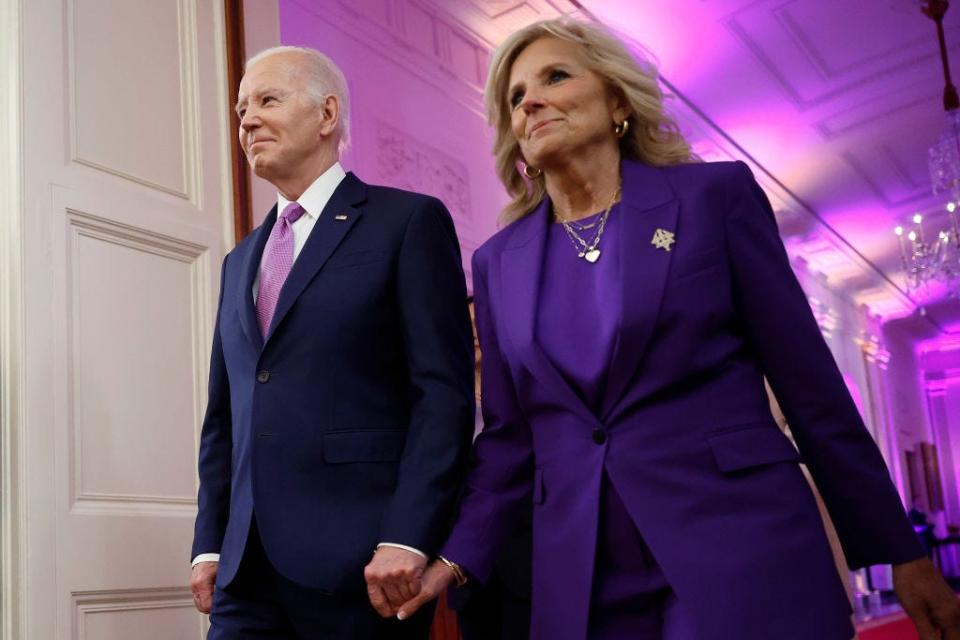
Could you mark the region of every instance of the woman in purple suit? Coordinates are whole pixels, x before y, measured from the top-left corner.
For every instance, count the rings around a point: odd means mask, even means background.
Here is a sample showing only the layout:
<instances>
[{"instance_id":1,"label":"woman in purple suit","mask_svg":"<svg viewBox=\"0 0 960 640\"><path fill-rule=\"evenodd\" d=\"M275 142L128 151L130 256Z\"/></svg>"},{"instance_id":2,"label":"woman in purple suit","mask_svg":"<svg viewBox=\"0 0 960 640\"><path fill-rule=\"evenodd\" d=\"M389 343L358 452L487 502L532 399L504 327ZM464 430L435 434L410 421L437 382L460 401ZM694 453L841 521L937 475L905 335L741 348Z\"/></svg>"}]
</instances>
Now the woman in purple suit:
<instances>
[{"instance_id":1,"label":"woman in purple suit","mask_svg":"<svg viewBox=\"0 0 960 640\"><path fill-rule=\"evenodd\" d=\"M482 407L485 421L453 533L422 581L421 594L398 609L401 618L457 580L485 581L520 512L533 504L533 563L531 637L540 640L624 639L705 640L847 640L853 636L849 607L813 497L797 464L807 464L832 516L851 567L892 563L897 594L926 638L960 639L960 606L917 542L881 457L856 410L787 260L769 204L744 163L698 163L672 121L665 115L654 69L637 62L617 39L595 26L566 20L533 24L508 38L494 56L486 93L498 173L513 199L502 214L507 226L475 252L473 267L477 322L482 352ZM763 377L767 376L796 437L798 454L771 417Z\"/></svg>"}]
</instances>

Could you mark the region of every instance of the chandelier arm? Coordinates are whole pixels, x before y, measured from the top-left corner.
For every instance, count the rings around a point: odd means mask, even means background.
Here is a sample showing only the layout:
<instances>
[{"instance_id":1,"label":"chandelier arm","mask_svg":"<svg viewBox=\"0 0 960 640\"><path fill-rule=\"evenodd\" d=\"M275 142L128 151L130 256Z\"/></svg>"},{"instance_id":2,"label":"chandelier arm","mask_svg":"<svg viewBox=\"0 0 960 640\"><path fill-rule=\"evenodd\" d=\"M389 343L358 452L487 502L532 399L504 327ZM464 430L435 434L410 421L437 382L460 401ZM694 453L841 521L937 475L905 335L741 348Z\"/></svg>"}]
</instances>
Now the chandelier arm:
<instances>
[{"instance_id":1,"label":"chandelier arm","mask_svg":"<svg viewBox=\"0 0 960 640\"><path fill-rule=\"evenodd\" d=\"M947 52L943 22L944 17L949 7L949 0L927 0L921 11L936 23L941 61L945 80L943 102L945 111L951 111L960 107L960 100L957 90L952 81Z\"/></svg>"},{"instance_id":2,"label":"chandelier arm","mask_svg":"<svg viewBox=\"0 0 960 640\"><path fill-rule=\"evenodd\" d=\"M960 99L956 88L952 82L945 40L945 36L942 17L936 21L941 57L945 80L944 96L943 98L945 111L950 111L960 107Z\"/></svg>"}]
</instances>

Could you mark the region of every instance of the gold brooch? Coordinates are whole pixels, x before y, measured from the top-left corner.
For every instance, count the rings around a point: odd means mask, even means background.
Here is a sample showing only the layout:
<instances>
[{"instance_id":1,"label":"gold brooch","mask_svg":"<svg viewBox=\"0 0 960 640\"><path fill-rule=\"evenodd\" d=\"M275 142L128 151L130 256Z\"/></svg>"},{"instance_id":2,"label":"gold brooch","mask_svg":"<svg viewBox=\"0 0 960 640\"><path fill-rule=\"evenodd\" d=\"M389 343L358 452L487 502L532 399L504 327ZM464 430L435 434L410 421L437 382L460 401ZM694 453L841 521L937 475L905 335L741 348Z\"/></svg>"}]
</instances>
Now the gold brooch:
<instances>
[{"instance_id":1,"label":"gold brooch","mask_svg":"<svg viewBox=\"0 0 960 640\"><path fill-rule=\"evenodd\" d=\"M655 232L651 241L654 246L659 249L663 249L667 251L671 251L671 246L675 241L675 236L672 232L659 228Z\"/></svg>"}]
</instances>

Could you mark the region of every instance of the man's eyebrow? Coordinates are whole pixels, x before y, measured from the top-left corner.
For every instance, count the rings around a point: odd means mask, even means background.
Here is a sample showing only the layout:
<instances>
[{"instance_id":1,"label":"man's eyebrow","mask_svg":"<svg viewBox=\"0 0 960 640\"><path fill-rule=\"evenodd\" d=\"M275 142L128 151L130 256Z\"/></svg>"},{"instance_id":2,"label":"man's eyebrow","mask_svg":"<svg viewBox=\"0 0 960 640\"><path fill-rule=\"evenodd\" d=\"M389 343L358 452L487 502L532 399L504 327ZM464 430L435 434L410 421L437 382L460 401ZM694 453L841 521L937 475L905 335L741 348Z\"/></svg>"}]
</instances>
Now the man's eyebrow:
<instances>
[{"instance_id":1,"label":"man's eyebrow","mask_svg":"<svg viewBox=\"0 0 960 640\"><path fill-rule=\"evenodd\" d=\"M285 95L287 92L277 87L267 87L260 90L253 92L249 97L261 96L266 94ZM235 105L234 110L238 111L242 105L246 103L248 99L248 96L243 96Z\"/></svg>"}]
</instances>

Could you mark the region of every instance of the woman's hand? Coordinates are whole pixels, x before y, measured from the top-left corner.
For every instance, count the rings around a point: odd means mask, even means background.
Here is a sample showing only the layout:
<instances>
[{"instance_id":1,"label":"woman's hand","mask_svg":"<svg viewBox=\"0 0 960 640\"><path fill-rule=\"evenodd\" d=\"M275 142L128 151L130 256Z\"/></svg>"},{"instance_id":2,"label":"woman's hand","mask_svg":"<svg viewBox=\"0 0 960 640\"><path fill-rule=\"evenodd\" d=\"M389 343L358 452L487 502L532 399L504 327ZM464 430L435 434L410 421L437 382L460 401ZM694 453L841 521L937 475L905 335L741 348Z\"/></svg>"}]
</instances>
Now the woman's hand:
<instances>
[{"instance_id":1,"label":"woman's hand","mask_svg":"<svg viewBox=\"0 0 960 640\"><path fill-rule=\"evenodd\" d=\"M928 558L924 558L893 566L894 589L901 604L916 626L921 640L960 640L960 601Z\"/></svg>"},{"instance_id":2,"label":"woman's hand","mask_svg":"<svg viewBox=\"0 0 960 640\"><path fill-rule=\"evenodd\" d=\"M398 620L403 620L413 615L418 609L438 596L454 582L455 576L451 568L439 560L434 560L426 569L421 579L421 585L419 593L401 606L397 614Z\"/></svg>"}]
</instances>

